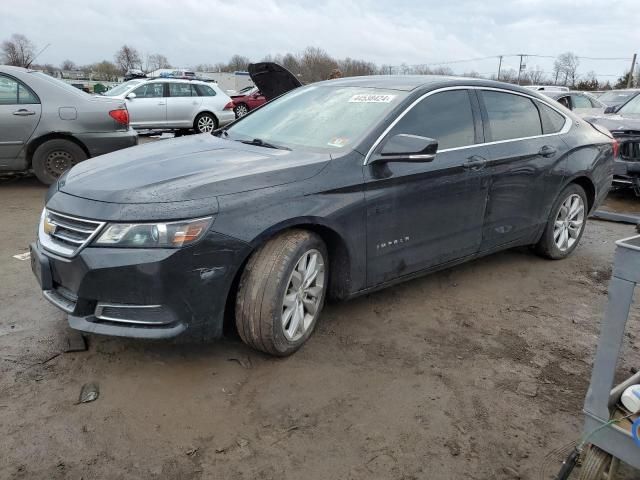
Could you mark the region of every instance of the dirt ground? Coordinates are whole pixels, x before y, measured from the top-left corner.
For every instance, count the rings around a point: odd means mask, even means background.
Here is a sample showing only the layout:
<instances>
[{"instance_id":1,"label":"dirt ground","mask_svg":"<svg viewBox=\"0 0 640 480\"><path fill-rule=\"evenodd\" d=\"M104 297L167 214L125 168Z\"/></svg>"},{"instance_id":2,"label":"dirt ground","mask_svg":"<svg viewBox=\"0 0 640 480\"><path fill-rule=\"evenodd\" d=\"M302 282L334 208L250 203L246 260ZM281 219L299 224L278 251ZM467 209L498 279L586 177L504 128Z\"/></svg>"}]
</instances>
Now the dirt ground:
<instances>
[{"instance_id":1,"label":"dirt ground","mask_svg":"<svg viewBox=\"0 0 640 480\"><path fill-rule=\"evenodd\" d=\"M591 221L580 246L571 258L558 262L543 260L522 249L508 251L351 301L327 306L315 335L303 349L288 359L274 359L252 351L235 339L211 344L181 344L89 337L89 351L62 354L70 332L63 315L42 298L27 262L11 257L25 251L34 234L45 191L32 177L0 183L2 230L0 249L0 479L510 479L548 479L558 471L560 457L581 434L582 409L610 273L615 240L634 234L633 226ZM634 310L621 375L640 365L637 336L640 315ZM617 210L640 212L640 200L628 194L615 194L607 205ZM81 386L94 381L100 386L100 397L92 403L77 404ZM623 479L639 478L627 470Z\"/></svg>"}]
</instances>

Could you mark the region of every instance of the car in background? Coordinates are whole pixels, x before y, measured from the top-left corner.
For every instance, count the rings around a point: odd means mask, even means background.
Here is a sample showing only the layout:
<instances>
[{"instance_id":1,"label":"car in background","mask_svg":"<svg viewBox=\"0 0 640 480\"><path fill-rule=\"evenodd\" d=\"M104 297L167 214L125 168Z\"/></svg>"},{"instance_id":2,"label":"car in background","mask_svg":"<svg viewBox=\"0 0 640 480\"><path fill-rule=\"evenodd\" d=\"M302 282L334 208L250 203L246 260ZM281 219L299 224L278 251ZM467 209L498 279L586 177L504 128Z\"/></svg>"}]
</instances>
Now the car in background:
<instances>
[{"instance_id":1,"label":"car in background","mask_svg":"<svg viewBox=\"0 0 640 480\"><path fill-rule=\"evenodd\" d=\"M611 90L607 91L598 97L598 100L607 106L605 113L615 113L617 109L640 93L640 89L619 89L617 90Z\"/></svg>"},{"instance_id":2,"label":"car in background","mask_svg":"<svg viewBox=\"0 0 640 480\"><path fill-rule=\"evenodd\" d=\"M640 95L635 95L617 109L616 113L595 116L586 118L590 123L607 128L619 143L619 154L616 160L614 174L614 185L621 187L632 187L637 195L640 196Z\"/></svg>"},{"instance_id":3,"label":"car in background","mask_svg":"<svg viewBox=\"0 0 640 480\"><path fill-rule=\"evenodd\" d=\"M539 91L569 91L569 88L565 86L551 85L530 85L523 87L530 90Z\"/></svg>"},{"instance_id":4,"label":"car in background","mask_svg":"<svg viewBox=\"0 0 640 480\"><path fill-rule=\"evenodd\" d=\"M50 184L71 167L86 159L135 145L139 142L137 133L129 127L129 113L123 100L90 95L67 83L40 72L17 67L0 66L0 171L23 171L32 170L38 179L45 184Z\"/></svg>"},{"instance_id":5,"label":"car in background","mask_svg":"<svg viewBox=\"0 0 640 480\"><path fill-rule=\"evenodd\" d=\"M241 94L230 96L234 104L234 111L237 119L245 115L250 111L266 103L266 97L259 91L257 87L251 87L251 89Z\"/></svg>"},{"instance_id":6,"label":"car in background","mask_svg":"<svg viewBox=\"0 0 640 480\"><path fill-rule=\"evenodd\" d=\"M211 135L196 135L147 144L125 152L117 152L74 167L49 193L38 228L37 241L31 244L32 268L44 297L67 314L70 327L88 333L163 340L187 333L210 339L223 335L224 318L234 321L242 341L273 356L291 355L311 337L327 297L346 299L511 247L533 245L538 254L551 259L567 258L578 246L590 213L602 203L612 182L614 139L546 97L516 86L487 80L436 76L363 76L319 82L284 93L296 84L266 65L254 79L259 89L273 100ZM78 229L77 244L65 241L68 229Z\"/></svg>"},{"instance_id":7,"label":"car in background","mask_svg":"<svg viewBox=\"0 0 640 480\"><path fill-rule=\"evenodd\" d=\"M194 130L198 133L208 133L235 120L234 106L230 97L223 92L217 84L202 81L170 78L133 79L105 92L105 96L124 100L130 113L131 126L138 129L179 130Z\"/></svg>"},{"instance_id":8,"label":"car in background","mask_svg":"<svg viewBox=\"0 0 640 480\"><path fill-rule=\"evenodd\" d=\"M557 101L567 108L573 111L580 116L587 116L596 115L604 113L606 106L601 102L587 93L576 91L542 91L541 93Z\"/></svg>"}]
</instances>

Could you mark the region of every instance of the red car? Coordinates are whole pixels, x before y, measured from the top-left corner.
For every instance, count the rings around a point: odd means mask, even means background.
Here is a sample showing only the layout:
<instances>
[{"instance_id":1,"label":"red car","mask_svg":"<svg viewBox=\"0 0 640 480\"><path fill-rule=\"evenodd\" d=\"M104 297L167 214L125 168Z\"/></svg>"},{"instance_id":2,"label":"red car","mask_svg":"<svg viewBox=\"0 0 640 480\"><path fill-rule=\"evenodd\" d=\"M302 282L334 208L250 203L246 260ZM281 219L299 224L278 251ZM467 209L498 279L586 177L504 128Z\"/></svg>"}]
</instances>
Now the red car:
<instances>
[{"instance_id":1,"label":"red car","mask_svg":"<svg viewBox=\"0 0 640 480\"><path fill-rule=\"evenodd\" d=\"M237 118L241 117L250 111L266 103L267 99L256 87L253 87L245 93L240 95L233 95L231 96L234 106L234 111Z\"/></svg>"}]
</instances>

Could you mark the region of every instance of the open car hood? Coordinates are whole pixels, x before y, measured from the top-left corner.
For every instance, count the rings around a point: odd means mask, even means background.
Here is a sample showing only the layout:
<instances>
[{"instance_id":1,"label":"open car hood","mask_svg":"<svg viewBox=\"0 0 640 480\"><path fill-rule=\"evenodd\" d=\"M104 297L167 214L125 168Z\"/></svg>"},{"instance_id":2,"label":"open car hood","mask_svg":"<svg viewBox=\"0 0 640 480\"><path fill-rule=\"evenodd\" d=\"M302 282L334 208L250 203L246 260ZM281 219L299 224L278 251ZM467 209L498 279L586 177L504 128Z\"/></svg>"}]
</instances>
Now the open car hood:
<instances>
[{"instance_id":1,"label":"open car hood","mask_svg":"<svg viewBox=\"0 0 640 480\"><path fill-rule=\"evenodd\" d=\"M248 71L254 83L267 100L271 100L298 87L302 86L301 82L290 72L282 66L272 62L261 62L248 65Z\"/></svg>"}]
</instances>

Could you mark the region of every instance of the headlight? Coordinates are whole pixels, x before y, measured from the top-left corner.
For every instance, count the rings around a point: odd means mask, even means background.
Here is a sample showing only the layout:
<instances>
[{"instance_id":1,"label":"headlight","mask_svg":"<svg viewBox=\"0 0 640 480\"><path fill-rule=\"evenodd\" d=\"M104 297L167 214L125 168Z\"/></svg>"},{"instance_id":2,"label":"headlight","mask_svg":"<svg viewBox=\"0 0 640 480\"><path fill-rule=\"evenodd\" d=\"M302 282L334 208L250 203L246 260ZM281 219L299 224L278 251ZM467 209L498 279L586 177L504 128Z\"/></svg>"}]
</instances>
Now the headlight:
<instances>
[{"instance_id":1,"label":"headlight","mask_svg":"<svg viewBox=\"0 0 640 480\"><path fill-rule=\"evenodd\" d=\"M104 246L134 248L177 248L189 245L200 239L206 232L212 221L213 217L206 217L197 219L163 223L114 223L108 224L103 232L93 243L98 246Z\"/></svg>"}]
</instances>

